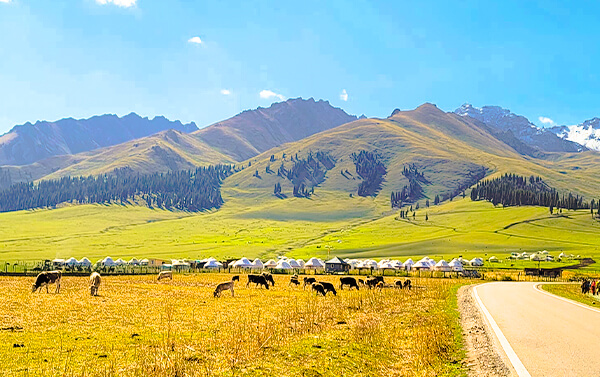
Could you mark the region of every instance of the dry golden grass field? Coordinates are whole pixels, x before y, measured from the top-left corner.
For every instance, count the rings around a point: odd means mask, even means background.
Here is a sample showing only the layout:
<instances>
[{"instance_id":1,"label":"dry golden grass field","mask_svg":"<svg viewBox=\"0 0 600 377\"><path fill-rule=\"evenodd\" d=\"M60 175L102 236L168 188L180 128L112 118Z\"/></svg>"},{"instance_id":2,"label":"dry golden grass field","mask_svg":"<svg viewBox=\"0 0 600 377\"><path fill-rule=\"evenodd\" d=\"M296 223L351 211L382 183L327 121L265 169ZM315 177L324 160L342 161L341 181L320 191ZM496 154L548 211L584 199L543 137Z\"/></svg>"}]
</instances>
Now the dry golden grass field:
<instances>
[{"instance_id":1,"label":"dry golden grass field","mask_svg":"<svg viewBox=\"0 0 600 377\"><path fill-rule=\"evenodd\" d=\"M53 285L50 292L31 293L33 278L0 277L0 376L237 376L241 375L262 376L464 376L462 343L456 305L456 289L467 281L453 279L412 279L416 288L410 291L387 287L382 290L339 291L337 296L318 297L308 290L288 286L289 276L275 276L276 285L271 290L245 288L246 276L236 283L235 298L226 290L218 300L212 294L217 283L230 280L231 274L177 274L173 281L157 282L155 276L104 276L98 297L90 297L87 277L63 277L61 292L55 295ZM338 287L339 277L325 276L318 279L333 282ZM387 278L386 283L391 285L395 279Z\"/></svg>"}]
</instances>

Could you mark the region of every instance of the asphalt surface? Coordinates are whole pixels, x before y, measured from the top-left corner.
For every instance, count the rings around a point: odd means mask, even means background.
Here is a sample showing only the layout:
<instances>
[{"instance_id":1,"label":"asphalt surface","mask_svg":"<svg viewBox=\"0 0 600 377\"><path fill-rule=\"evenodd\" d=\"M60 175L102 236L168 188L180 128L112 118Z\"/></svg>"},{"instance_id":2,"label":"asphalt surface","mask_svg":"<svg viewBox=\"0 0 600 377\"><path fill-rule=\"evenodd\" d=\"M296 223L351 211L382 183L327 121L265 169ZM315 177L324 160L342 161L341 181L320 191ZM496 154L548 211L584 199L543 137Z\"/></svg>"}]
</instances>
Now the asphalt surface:
<instances>
[{"instance_id":1,"label":"asphalt surface","mask_svg":"<svg viewBox=\"0 0 600 377\"><path fill-rule=\"evenodd\" d=\"M589 377L600 376L600 312L581 304L581 306L541 292L535 289L536 283L513 283L503 282L483 284L477 287L476 293L527 371L532 376L584 376Z\"/></svg>"}]
</instances>

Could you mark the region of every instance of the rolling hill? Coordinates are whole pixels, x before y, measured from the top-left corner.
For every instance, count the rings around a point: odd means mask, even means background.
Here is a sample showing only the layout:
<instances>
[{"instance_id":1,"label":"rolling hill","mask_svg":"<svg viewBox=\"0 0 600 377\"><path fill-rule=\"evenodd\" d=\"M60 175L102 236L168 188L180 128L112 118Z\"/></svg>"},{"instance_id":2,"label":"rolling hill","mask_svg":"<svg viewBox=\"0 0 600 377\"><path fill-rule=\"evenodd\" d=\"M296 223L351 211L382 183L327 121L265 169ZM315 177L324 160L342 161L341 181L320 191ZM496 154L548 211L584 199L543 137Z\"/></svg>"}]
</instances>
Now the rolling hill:
<instances>
[{"instance_id":1,"label":"rolling hill","mask_svg":"<svg viewBox=\"0 0 600 377\"><path fill-rule=\"evenodd\" d=\"M272 148L288 142L292 142L355 120L358 117L349 115L342 110L331 106L328 101L298 98L272 104L269 108L261 108L245 111L231 118L196 131L194 135L209 145L238 161L242 161L253 157Z\"/></svg>"},{"instance_id":2,"label":"rolling hill","mask_svg":"<svg viewBox=\"0 0 600 377\"><path fill-rule=\"evenodd\" d=\"M173 129L183 132L191 132L197 130L195 123L183 124L179 121L170 121L163 117L156 117L151 120L147 118L143 118L134 113L121 117L114 115L104 115L78 120L71 118L63 119L55 122L39 121L34 124L28 123L15 127L0 137L0 165L27 165L53 156L75 154L114 145L153 134L164 130Z\"/></svg>"}]
</instances>

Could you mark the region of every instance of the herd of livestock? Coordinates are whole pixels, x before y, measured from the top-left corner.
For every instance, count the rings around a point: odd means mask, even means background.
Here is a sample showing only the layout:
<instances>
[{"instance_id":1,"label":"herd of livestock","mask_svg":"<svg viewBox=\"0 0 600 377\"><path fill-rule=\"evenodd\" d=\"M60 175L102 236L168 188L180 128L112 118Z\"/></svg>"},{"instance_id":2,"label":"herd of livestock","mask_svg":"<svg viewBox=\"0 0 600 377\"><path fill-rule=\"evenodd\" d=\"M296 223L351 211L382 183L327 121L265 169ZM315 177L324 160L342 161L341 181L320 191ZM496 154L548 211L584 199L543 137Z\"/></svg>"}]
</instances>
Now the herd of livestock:
<instances>
[{"instance_id":1,"label":"herd of livestock","mask_svg":"<svg viewBox=\"0 0 600 377\"><path fill-rule=\"evenodd\" d=\"M295 274L290 277L289 285L299 286L302 284L305 290L307 286L318 295L326 296L329 292L337 296L337 291L332 283L324 281L319 281L314 277L304 277L301 284L298 275ZM371 289L375 288L382 289L386 286L383 276L371 276L364 279L347 276L341 276L340 281L339 289L346 287L350 289L354 288L358 291L361 286ZM61 285L62 272L57 270L55 271L45 271L38 274L32 288L32 292L36 292L45 286L48 294L50 284L55 284L56 288L55 293L59 293ZM245 287L253 283L256 288L260 286L266 289L275 285L275 281L270 273L264 272L261 274L251 274L247 275L248 280ZM230 290L233 298L234 294L234 286L235 282L241 280L238 274L229 281L218 284L213 294L215 298L220 297L222 291ZM91 296L97 296L101 282L101 275L97 272L92 272L89 278L90 292ZM412 286L411 279L395 280L394 286L398 288L411 290ZM173 280L173 275L171 271L161 271L157 277L158 281L165 279Z\"/></svg>"}]
</instances>

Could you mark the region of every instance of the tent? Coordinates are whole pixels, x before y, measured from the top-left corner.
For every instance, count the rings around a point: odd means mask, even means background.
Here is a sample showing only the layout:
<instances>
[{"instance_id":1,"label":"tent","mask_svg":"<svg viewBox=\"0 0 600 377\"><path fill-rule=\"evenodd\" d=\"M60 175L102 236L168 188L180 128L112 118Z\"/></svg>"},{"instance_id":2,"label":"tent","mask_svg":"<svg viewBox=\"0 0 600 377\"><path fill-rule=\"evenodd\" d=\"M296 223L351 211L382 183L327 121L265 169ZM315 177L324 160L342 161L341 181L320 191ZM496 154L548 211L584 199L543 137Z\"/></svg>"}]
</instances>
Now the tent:
<instances>
[{"instance_id":1,"label":"tent","mask_svg":"<svg viewBox=\"0 0 600 377\"><path fill-rule=\"evenodd\" d=\"M275 268L277 266L277 262L276 262L272 259L271 259L264 264L264 268Z\"/></svg>"},{"instance_id":2,"label":"tent","mask_svg":"<svg viewBox=\"0 0 600 377\"><path fill-rule=\"evenodd\" d=\"M305 264L304 260L300 259L297 259L296 261L300 267L300 268L304 268Z\"/></svg>"},{"instance_id":3,"label":"tent","mask_svg":"<svg viewBox=\"0 0 600 377\"><path fill-rule=\"evenodd\" d=\"M115 265L118 265L119 266L127 264L123 259L120 258L115 261Z\"/></svg>"},{"instance_id":4,"label":"tent","mask_svg":"<svg viewBox=\"0 0 600 377\"><path fill-rule=\"evenodd\" d=\"M434 270L439 271L445 272L449 272L453 270L452 269L448 263L443 259L442 259L434 266Z\"/></svg>"},{"instance_id":5,"label":"tent","mask_svg":"<svg viewBox=\"0 0 600 377\"><path fill-rule=\"evenodd\" d=\"M476 266L474 267L483 266L483 260L480 258L476 258L478 257L474 258L470 261L471 266Z\"/></svg>"},{"instance_id":6,"label":"tent","mask_svg":"<svg viewBox=\"0 0 600 377\"><path fill-rule=\"evenodd\" d=\"M248 259L244 257L239 260L234 262L231 266L231 267L240 268L251 268L253 267L253 263L248 260Z\"/></svg>"},{"instance_id":7,"label":"tent","mask_svg":"<svg viewBox=\"0 0 600 377\"><path fill-rule=\"evenodd\" d=\"M64 262L65 265L72 266L76 266L78 263L78 261L73 257L72 257L68 259Z\"/></svg>"},{"instance_id":8,"label":"tent","mask_svg":"<svg viewBox=\"0 0 600 377\"><path fill-rule=\"evenodd\" d=\"M544 261L546 259L545 257L541 255L536 253L537 254L531 254L530 259L532 261Z\"/></svg>"},{"instance_id":9,"label":"tent","mask_svg":"<svg viewBox=\"0 0 600 377\"><path fill-rule=\"evenodd\" d=\"M147 258L143 259L140 261L140 265L143 266L148 266L150 262L149 259L145 259Z\"/></svg>"},{"instance_id":10,"label":"tent","mask_svg":"<svg viewBox=\"0 0 600 377\"><path fill-rule=\"evenodd\" d=\"M356 268L372 269L376 269L378 268L378 264L374 260L368 259L363 261L362 261L360 265Z\"/></svg>"},{"instance_id":11,"label":"tent","mask_svg":"<svg viewBox=\"0 0 600 377\"><path fill-rule=\"evenodd\" d=\"M135 258L131 258L127 263L130 265L135 266L140 265L140 262Z\"/></svg>"},{"instance_id":12,"label":"tent","mask_svg":"<svg viewBox=\"0 0 600 377\"><path fill-rule=\"evenodd\" d=\"M108 256L98 262L100 264L104 266L111 267L116 265L115 261L110 257Z\"/></svg>"},{"instance_id":13,"label":"tent","mask_svg":"<svg viewBox=\"0 0 600 377\"><path fill-rule=\"evenodd\" d=\"M410 258L406 260L403 265L406 270L409 271L411 270L413 265L414 265L414 261Z\"/></svg>"},{"instance_id":14,"label":"tent","mask_svg":"<svg viewBox=\"0 0 600 377\"><path fill-rule=\"evenodd\" d=\"M282 259L280 259L274 268L277 269L283 269L287 270L288 269L292 269L292 266L286 260Z\"/></svg>"},{"instance_id":15,"label":"tent","mask_svg":"<svg viewBox=\"0 0 600 377\"><path fill-rule=\"evenodd\" d=\"M404 267L403 263L401 261L397 260L393 260L390 262L392 266L396 269L403 269Z\"/></svg>"},{"instance_id":16,"label":"tent","mask_svg":"<svg viewBox=\"0 0 600 377\"><path fill-rule=\"evenodd\" d=\"M456 271L458 272L463 271L463 266L461 262L457 259L456 258L447 264L451 267L452 271Z\"/></svg>"},{"instance_id":17,"label":"tent","mask_svg":"<svg viewBox=\"0 0 600 377\"><path fill-rule=\"evenodd\" d=\"M301 267L296 260L292 259L290 259L286 262L288 262L292 268L301 268Z\"/></svg>"},{"instance_id":18,"label":"tent","mask_svg":"<svg viewBox=\"0 0 600 377\"><path fill-rule=\"evenodd\" d=\"M82 266L83 267L91 267L92 264L90 260L86 257L85 257L78 261L78 265Z\"/></svg>"},{"instance_id":19,"label":"tent","mask_svg":"<svg viewBox=\"0 0 600 377\"><path fill-rule=\"evenodd\" d=\"M328 272L347 272L350 268L350 264L342 260L338 257L337 256L325 262L325 270Z\"/></svg>"},{"instance_id":20,"label":"tent","mask_svg":"<svg viewBox=\"0 0 600 377\"><path fill-rule=\"evenodd\" d=\"M393 270L396 269L392 264L390 261L386 261L383 263L379 263L378 265L378 269L383 270L389 269Z\"/></svg>"},{"instance_id":21,"label":"tent","mask_svg":"<svg viewBox=\"0 0 600 377\"><path fill-rule=\"evenodd\" d=\"M389 259L383 259L381 260L377 263L377 268L379 268L380 269L383 265L391 263Z\"/></svg>"},{"instance_id":22,"label":"tent","mask_svg":"<svg viewBox=\"0 0 600 377\"><path fill-rule=\"evenodd\" d=\"M222 268L223 266L223 264L217 261L213 258L211 258L204 264L203 268Z\"/></svg>"},{"instance_id":23,"label":"tent","mask_svg":"<svg viewBox=\"0 0 600 377\"><path fill-rule=\"evenodd\" d=\"M260 259L256 258L252 263L252 268L261 269L264 267L262 261Z\"/></svg>"},{"instance_id":24,"label":"tent","mask_svg":"<svg viewBox=\"0 0 600 377\"><path fill-rule=\"evenodd\" d=\"M487 260L491 263L498 263L499 261L497 257L493 256L491 257Z\"/></svg>"},{"instance_id":25,"label":"tent","mask_svg":"<svg viewBox=\"0 0 600 377\"><path fill-rule=\"evenodd\" d=\"M171 266L177 269L182 269L189 268L190 266L190 264L182 260L172 260Z\"/></svg>"},{"instance_id":26,"label":"tent","mask_svg":"<svg viewBox=\"0 0 600 377\"><path fill-rule=\"evenodd\" d=\"M316 269L323 268L326 266L320 260L314 257L312 257L306 262L304 268L311 269Z\"/></svg>"},{"instance_id":27,"label":"tent","mask_svg":"<svg viewBox=\"0 0 600 377\"><path fill-rule=\"evenodd\" d=\"M63 266L65 264L65 260L64 259L60 259L58 258L53 260L52 261L53 265L58 266Z\"/></svg>"},{"instance_id":28,"label":"tent","mask_svg":"<svg viewBox=\"0 0 600 377\"><path fill-rule=\"evenodd\" d=\"M427 261L422 259L417 262L413 264L411 268L417 270L430 270L431 267Z\"/></svg>"}]
</instances>

